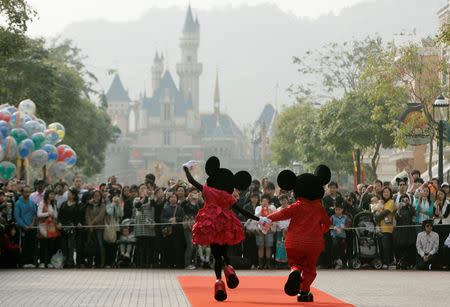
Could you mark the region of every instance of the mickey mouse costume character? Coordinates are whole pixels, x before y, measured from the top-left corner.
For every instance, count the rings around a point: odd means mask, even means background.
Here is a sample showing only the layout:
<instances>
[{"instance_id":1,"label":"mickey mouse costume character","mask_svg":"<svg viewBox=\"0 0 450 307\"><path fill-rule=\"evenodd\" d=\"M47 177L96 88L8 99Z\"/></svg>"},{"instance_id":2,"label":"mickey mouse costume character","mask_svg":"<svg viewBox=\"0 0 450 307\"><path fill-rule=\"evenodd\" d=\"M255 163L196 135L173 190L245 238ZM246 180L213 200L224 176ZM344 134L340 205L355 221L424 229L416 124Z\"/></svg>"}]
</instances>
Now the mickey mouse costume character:
<instances>
[{"instance_id":1,"label":"mickey mouse costume character","mask_svg":"<svg viewBox=\"0 0 450 307\"><path fill-rule=\"evenodd\" d=\"M316 169L314 174L307 173L297 176L291 170L284 170L278 175L277 182L281 189L288 190L293 190L297 201L286 208L271 214L266 218L272 222L283 220L290 219L290 223L287 234L285 243L288 261L291 271L284 288L286 294L292 296L297 295L297 301L302 302L313 302L313 296L310 292L310 287L316 276L316 263L320 254L324 249L324 245L323 234L329 231L330 224L330 220L325 210L320 201L324 194L324 186L330 181L331 175L330 169L327 166L321 165Z\"/></svg>"},{"instance_id":2,"label":"mickey mouse costume character","mask_svg":"<svg viewBox=\"0 0 450 307\"><path fill-rule=\"evenodd\" d=\"M214 298L219 301L224 301L227 297L225 285L221 278L221 272L225 263L224 272L228 287L231 289L238 287L239 281L234 269L229 263L227 255L227 249L229 245L234 245L239 243L245 239L244 233L242 229L242 224L230 208L231 206L246 217L259 221L259 218L235 204L237 201L232 195L234 189L243 190L247 189L251 183L251 175L245 171L241 171L234 174L229 170L225 168L220 168L220 162L218 158L214 156L208 159L205 166L207 177L206 185L202 185L193 178L187 166L192 162L190 161L183 166L188 181L199 190L201 191L205 200L204 206L199 211L195 219L195 223L192 229L193 235L193 243L197 245L210 245L215 262L214 268L217 280L215 284Z\"/></svg>"}]
</instances>

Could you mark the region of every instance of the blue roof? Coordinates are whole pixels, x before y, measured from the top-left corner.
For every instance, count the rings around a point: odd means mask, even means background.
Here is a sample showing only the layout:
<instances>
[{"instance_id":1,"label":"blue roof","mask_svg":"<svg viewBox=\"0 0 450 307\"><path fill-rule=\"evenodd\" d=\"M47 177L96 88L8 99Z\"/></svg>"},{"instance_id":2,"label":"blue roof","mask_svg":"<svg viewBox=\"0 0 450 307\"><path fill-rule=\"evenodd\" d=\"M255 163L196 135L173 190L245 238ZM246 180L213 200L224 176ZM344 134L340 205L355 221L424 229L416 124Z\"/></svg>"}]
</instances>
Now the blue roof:
<instances>
[{"instance_id":1,"label":"blue roof","mask_svg":"<svg viewBox=\"0 0 450 307\"><path fill-rule=\"evenodd\" d=\"M160 59L160 58L157 51L155 53L154 62L158 62Z\"/></svg>"},{"instance_id":2,"label":"blue roof","mask_svg":"<svg viewBox=\"0 0 450 307\"><path fill-rule=\"evenodd\" d=\"M182 95L177 88L169 71L165 71L162 78L160 83L160 87L155 91L153 97L150 98L146 97L143 100L143 105L148 111L149 116L160 116L160 105L162 98L163 100L167 92L169 92L170 100L174 102L174 116L185 116L188 109L192 109L192 98L187 104Z\"/></svg>"},{"instance_id":3,"label":"blue roof","mask_svg":"<svg viewBox=\"0 0 450 307\"><path fill-rule=\"evenodd\" d=\"M267 128L270 125L275 114L275 108L270 104L266 104L264 107L264 108L257 121L257 124L261 124L264 122Z\"/></svg>"},{"instance_id":4,"label":"blue roof","mask_svg":"<svg viewBox=\"0 0 450 307\"><path fill-rule=\"evenodd\" d=\"M110 101L130 101L127 91L124 88L118 74L115 74L114 78L108 91L106 95L107 100Z\"/></svg>"},{"instance_id":5,"label":"blue roof","mask_svg":"<svg viewBox=\"0 0 450 307\"><path fill-rule=\"evenodd\" d=\"M231 117L225 114L219 114L219 125L217 125L217 120L216 115L212 114L201 114L201 127L199 133L200 136L205 137L210 137L214 138L223 137L234 137L238 136L238 137L243 135L238 127L231 118Z\"/></svg>"},{"instance_id":6,"label":"blue roof","mask_svg":"<svg viewBox=\"0 0 450 307\"><path fill-rule=\"evenodd\" d=\"M198 18L196 23L195 21L194 21L190 5L189 5L184 25L183 32L196 32L198 28Z\"/></svg>"}]
</instances>

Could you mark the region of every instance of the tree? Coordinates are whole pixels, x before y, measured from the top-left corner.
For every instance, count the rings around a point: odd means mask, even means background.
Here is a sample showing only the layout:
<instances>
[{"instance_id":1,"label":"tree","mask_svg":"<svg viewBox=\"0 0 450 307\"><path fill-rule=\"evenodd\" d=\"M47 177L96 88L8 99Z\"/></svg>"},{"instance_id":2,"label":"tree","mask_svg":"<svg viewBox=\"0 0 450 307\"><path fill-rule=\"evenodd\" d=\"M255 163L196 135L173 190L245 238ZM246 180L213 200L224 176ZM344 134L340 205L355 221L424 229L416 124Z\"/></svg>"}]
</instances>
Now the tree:
<instances>
[{"instance_id":1,"label":"tree","mask_svg":"<svg viewBox=\"0 0 450 307\"><path fill-rule=\"evenodd\" d=\"M299 67L299 72L319 76L321 84L300 84L290 88L298 101L308 100L321 101L315 120L315 134L310 135L316 143L306 147L313 152L317 151L313 148L319 146L328 153L319 155L326 156L326 163L332 163L336 171L344 173L353 173L352 159L352 150L359 148L370 156L370 163L372 170L376 172L380 155L380 148L391 148L395 145L394 141L396 124L404 106L409 101L405 90L389 80L383 80L381 72L376 78L371 75L376 72L375 63L382 62L392 54L392 45L383 43L380 37L368 38L360 41L346 42L342 44L331 43L327 45L319 51L309 52L302 58L295 57L294 61ZM321 96L314 93L314 89L319 87L327 94ZM293 153L287 144L287 152ZM312 121L314 117L308 116L307 120ZM307 144L306 138L301 144ZM302 148L301 152L307 151Z\"/></svg>"},{"instance_id":2,"label":"tree","mask_svg":"<svg viewBox=\"0 0 450 307\"><path fill-rule=\"evenodd\" d=\"M289 89L295 96L321 102L328 101L339 97L346 93L358 91L361 89L364 83L361 77L366 66L370 54L376 54L383 50L383 43L381 37L378 36L373 38L368 37L363 40L346 41L340 44L336 43L330 43L324 46L319 50L311 51L307 51L305 55L301 57L293 57L293 63L297 65L299 71L302 75L309 76L315 80L320 80L320 83L304 83L293 85Z\"/></svg>"},{"instance_id":3,"label":"tree","mask_svg":"<svg viewBox=\"0 0 450 307\"><path fill-rule=\"evenodd\" d=\"M430 151L428 167L430 176L432 176L433 141L435 136L435 127L432 116L432 104L441 92L447 97L449 93L447 85L442 82L440 78L440 74L447 75L449 70L448 63L444 60L439 58L437 49L434 41L429 38L422 40L421 45L415 44L411 44L395 49L396 51L383 57L383 62L376 59L372 59L369 64L370 68L367 72L370 79L375 81L372 83L382 88L387 88L404 89L406 92L410 101L420 103L422 107L422 111L430 132ZM407 146L404 142L405 134L410 132L410 128L405 130L405 124L400 124L397 134L396 141L396 145L400 147ZM386 96L392 96L389 92Z\"/></svg>"},{"instance_id":4,"label":"tree","mask_svg":"<svg viewBox=\"0 0 450 307\"><path fill-rule=\"evenodd\" d=\"M37 116L49 123L57 121L62 123L65 127L67 132L64 141L76 151L78 156L77 167L85 176L90 176L101 171L104 163L104 154L107 144L113 140L113 128L109 118L104 110L99 110L89 99L90 95L95 94L90 82L85 81L84 76L90 76L83 65L79 49L73 47L69 40L59 43L54 42L50 48L45 47L45 41L41 39L35 40L27 38L25 48L15 55L0 62L0 100L17 105L23 99L30 98L35 102L37 109Z\"/></svg>"},{"instance_id":5,"label":"tree","mask_svg":"<svg viewBox=\"0 0 450 307\"><path fill-rule=\"evenodd\" d=\"M6 20L7 26L6 30L11 31L18 33L23 33L27 31L28 24L37 13L28 5L27 1L23 0L0 0L0 16Z\"/></svg>"},{"instance_id":6,"label":"tree","mask_svg":"<svg viewBox=\"0 0 450 307\"><path fill-rule=\"evenodd\" d=\"M0 61L17 53L24 48L26 40L25 33L28 27L28 23L32 21L33 17L36 16L36 12L29 6L25 0L0 0L0 16L6 23L6 27L0 25Z\"/></svg>"},{"instance_id":7,"label":"tree","mask_svg":"<svg viewBox=\"0 0 450 307\"><path fill-rule=\"evenodd\" d=\"M322 109L314 108L311 103L302 101L284 109L277 118L275 125L275 132L271 146L273 162L282 167L290 166L292 162L296 160L301 162L305 167L306 171L312 171L320 164L326 164L337 174L339 179L339 174L351 171L352 160L351 159L351 153L334 150L333 144L327 140L327 135L323 133L323 128L320 121Z\"/></svg>"}]
</instances>

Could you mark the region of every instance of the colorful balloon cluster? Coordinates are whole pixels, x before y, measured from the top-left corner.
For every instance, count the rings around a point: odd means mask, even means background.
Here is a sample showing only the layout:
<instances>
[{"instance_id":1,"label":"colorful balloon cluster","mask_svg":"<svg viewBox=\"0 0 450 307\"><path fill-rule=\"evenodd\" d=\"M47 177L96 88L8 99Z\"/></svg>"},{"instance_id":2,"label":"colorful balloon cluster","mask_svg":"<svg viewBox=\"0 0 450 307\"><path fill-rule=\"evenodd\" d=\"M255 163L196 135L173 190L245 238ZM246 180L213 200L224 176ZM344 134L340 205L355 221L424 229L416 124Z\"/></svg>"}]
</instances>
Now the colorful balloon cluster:
<instances>
[{"instance_id":1,"label":"colorful balloon cluster","mask_svg":"<svg viewBox=\"0 0 450 307\"><path fill-rule=\"evenodd\" d=\"M63 145L55 146L63 140L65 135L65 129L63 125L57 122L46 125L45 121L36 117L36 105L29 98L19 103L18 108L7 104L0 105L0 179L7 180L15 177L17 170L16 165L13 163L15 158L28 159L31 168L41 169L44 165L49 167L50 174L58 178L62 178L70 168L76 163L77 157L75 152L69 145Z\"/></svg>"}]
</instances>

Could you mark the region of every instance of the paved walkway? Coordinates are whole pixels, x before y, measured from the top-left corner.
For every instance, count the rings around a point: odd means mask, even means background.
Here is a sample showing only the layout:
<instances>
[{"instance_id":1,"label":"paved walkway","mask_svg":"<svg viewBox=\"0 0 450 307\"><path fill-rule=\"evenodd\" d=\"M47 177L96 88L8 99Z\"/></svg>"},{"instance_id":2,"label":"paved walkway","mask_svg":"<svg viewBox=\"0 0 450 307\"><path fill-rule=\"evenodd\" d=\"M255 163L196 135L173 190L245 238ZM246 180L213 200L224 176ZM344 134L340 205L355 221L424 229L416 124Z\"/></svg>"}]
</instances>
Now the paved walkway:
<instances>
[{"instance_id":1,"label":"paved walkway","mask_svg":"<svg viewBox=\"0 0 450 307\"><path fill-rule=\"evenodd\" d=\"M189 271L183 270L117 269L56 270L46 269L29 269L27 270L6 270L0 271L0 306L109 306L190 306L188 301L177 280L177 275L213 275L213 270L201 270ZM388 271L349 271L319 270L314 286L340 299L358 306L449 306L450 272ZM286 275L287 271L238 271L242 275ZM205 289L205 295L212 294L212 289Z\"/></svg>"}]
</instances>

